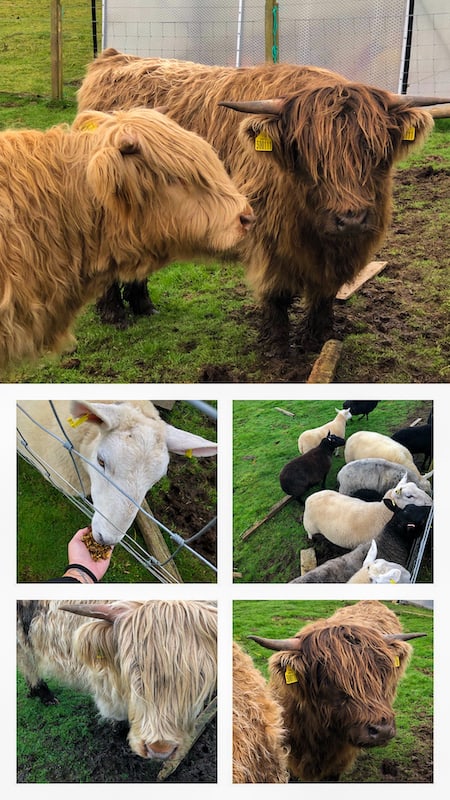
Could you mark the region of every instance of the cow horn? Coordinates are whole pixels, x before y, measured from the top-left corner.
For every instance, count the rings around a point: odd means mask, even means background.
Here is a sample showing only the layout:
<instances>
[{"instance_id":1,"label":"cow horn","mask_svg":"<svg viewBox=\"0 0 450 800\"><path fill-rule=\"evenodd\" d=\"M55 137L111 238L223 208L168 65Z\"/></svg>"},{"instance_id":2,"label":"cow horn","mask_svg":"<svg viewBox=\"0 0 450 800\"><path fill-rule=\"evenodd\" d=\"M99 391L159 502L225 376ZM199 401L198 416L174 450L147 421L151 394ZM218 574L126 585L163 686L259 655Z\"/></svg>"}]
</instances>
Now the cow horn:
<instances>
[{"instance_id":1,"label":"cow horn","mask_svg":"<svg viewBox=\"0 0 450 800\"><path fill-rule=\"evenodd\" d=\"M233 109L239 112L250 114L267 114L276 116L280 115L284 104L284 100L280 98L279 99L267 100L245 101L220 101L218 105Z\"/></svg>"},{"instance_id":2,"label":"cow horn","mask_svg":"<svg viewBox=\"0 0 450 800\"><path fill-rule=\"evenodd\" d=\"M285 650L290 651L298 651L300 648L300 640L296 637L282 640L268 639L261 637L250 635L247 638L251 639L266 648L277 651L281 651Z\"/></svg>"},{"instance_id":3,"label":"cow horn","mask_svg":"<svg viewBox=\"0 0 450 800\"><path fill-rule=\"evenodd\" d=\"M450 118L450 102L448 103L438 104L430 106L418 106L419 109L426 111L435 119L443 119Z\"/></svg>"},{"instance_id":4,"label":"cow horn","mask_svg":"<svg viewBox=\"0 0 450 800\"><path fill-rule=\"evenodd\" d=\"M113 623L118 614L118 610L117 607L113 607L108 604L100 603L87 603L89 604L60 605L59 609L75 614L97 619Z\"/></svg>"},{"instance_id":5,"label":"cow horn","mask_svg":"<svg viewBox=\"0 0 450 800\"><path fill-rule=\"evenodd\" d=\"M421 96L402 94L398 94L393 96L400 100L404 100L415 106L430 106L442 104L446 104L450 103L450 98L443 98L427 96Z\"/></svg>"},{"instance_id":6,"label":"cow horn","mask_svg":"<svg viewBox=\"0 0 450 800\"><path fill-rule=\"evenodd\" d=\"M425 633L414 632L412 633L403 633L384 635L383 638L386 642L397 641L407 641L411 639L423 637L428 635Z\"/></svg>"}]
</instances>

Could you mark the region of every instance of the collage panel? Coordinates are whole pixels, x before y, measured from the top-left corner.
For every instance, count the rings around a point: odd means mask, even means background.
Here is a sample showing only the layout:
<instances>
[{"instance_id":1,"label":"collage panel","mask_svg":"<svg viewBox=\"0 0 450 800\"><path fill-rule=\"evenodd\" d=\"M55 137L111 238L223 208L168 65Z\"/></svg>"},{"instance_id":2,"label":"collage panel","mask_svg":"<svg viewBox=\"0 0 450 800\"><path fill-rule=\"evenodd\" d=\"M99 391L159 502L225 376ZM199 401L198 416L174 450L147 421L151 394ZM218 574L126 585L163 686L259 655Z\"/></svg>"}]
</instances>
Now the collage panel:
<instances>
[{"instance_id":1,"label":"collage panel","mask_svg":"<svg viewBox=\"0 0 450 800\"><path fill-rule=\"evenodd\" d=\"M17 783L97 783L215 783L217 779L216 683L217 679L217 603L206 600L149 599L141 600L18 600L17 605Z\"/></svg>"},{"instance_id":2,"label":"collage panel","mask_svg":"<svg viewBox=\"0 0 450 800\"><path fill-rule=\"evenodd\" d=\"M233 404L233 575L235 584L372 583L433 583L433 401L411 399L363 401L327 400L292 400L235 400Z\"/></svg>"},{"instance_id":3,"label":"collage panel","mask_svg":"<svg viewBox=\"0 0 450 800\"><path fill-rule=\"evenodd\" d=\"M358 783L409 784L433 783L433 685L434 662L433 637L433 601L423 600L389 602L376 600L234 600L233 608L233 783Z\"/></svg>"},{"instance_id":4,"label":"collage panel","mask_svg":"<svg viewBox=\"0 0 450 800\"><path fill-rule=\"evenodd\" d=\"M101 579L108 583L217 583L217 401L84 400L37 400L17 400L18 481L17 486L17 574L19 583L49 581L63 574L64 564L77 566L66 571L66 577L84 582ZM37 538L36 530L43 534Z\"/></svg>"}]
</instances>

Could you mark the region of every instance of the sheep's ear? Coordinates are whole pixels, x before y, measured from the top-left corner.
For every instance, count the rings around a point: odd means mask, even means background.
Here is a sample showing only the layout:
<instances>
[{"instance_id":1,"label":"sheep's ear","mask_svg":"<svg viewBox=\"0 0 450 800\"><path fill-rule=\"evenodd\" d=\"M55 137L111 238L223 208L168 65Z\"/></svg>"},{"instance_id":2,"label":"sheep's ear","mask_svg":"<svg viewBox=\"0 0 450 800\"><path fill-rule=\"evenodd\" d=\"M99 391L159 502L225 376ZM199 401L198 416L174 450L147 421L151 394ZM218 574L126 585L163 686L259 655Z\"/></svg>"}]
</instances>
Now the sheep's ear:
<instances>
[{"instance_id":1,"label":"sheep's ear","mask_svg":"<svg viewBox=\"0 0 450 800\"><path fill-rule=\"evenodd\" d=\"M376 542L373 538L371 544L363 563L363 567L368 566L374 562L377 556L377 546Z\"/></svg>"},{"instance_id":2,"label":"sheep's ear","mask_svg":"<svg viewBox=\"0 0 450 800\"><path fill-rule=\"evenodd\" d=\"M94 403L86 401L72 401L70 407L72 416L67 420L72 427L76 427L85 422L101 425L108 429L112 429L118 425L118 412L116 404L104 403Z\"/></svg>"},{"instance_id":3,"label":"sheep's ear","mask_svg":"<svg viewBox=\"0 0 450 800\"><path fill-rule=\"evenodd\" d=\"M400 569L396 568L392 568L382 575L383 583L389 583L396 584L399 582L401 575Z\"/></svg>"},{"instance_id":4,"label":"sheep's ear","mask_svg":"<svg viewBox=\"0 0 450 800\"><path fill-rule=\"evenodd\" d=\"M166 443L169 451L181 455L201 457L213 456L217 454L217 444L202 437L180 429L176 428L172 425L166 424Z\"/></svg>"}]
</instances>

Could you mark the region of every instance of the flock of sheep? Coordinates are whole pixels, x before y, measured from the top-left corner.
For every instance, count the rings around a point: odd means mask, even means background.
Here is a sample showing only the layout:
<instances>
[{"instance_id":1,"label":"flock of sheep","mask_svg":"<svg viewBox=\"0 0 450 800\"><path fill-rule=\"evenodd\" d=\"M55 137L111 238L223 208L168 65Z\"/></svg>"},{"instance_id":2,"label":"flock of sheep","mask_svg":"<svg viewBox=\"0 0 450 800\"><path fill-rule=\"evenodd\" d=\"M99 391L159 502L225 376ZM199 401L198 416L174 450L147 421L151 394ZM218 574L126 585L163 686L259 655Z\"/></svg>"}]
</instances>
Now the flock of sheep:
<instances>
[{"instance_id":1,"label":"flock of sheep","mask_svg":"<svg viewBox=\"0 0 450 800\"><path fill-rule=\"evenodd\" d=\"M431 473L421 474L414 460L414 455L423 454L422 468L430 465L432 456L433 421L431 411L426 424L404 428L389 436L377 432L360 430L345 439L347 421L354 415L367 416L376 405L376 401L345 401L343 409L336 409L336 416L319 427L303 431L297 442L301 455L284 466L279 476L282 490L302 502L309 489L321 484L321 490L308 495L304 501L303 525L309 540L319 533L334 545L346 549L347 553L329 561L297 578L292 582L362 582L366 583L411 582L407 566L413 541L422 533L432 506ZM335 450L343 445L345 464L337 473L337 489L326 489L325 485Z\"/></svg>"}]
</instances>

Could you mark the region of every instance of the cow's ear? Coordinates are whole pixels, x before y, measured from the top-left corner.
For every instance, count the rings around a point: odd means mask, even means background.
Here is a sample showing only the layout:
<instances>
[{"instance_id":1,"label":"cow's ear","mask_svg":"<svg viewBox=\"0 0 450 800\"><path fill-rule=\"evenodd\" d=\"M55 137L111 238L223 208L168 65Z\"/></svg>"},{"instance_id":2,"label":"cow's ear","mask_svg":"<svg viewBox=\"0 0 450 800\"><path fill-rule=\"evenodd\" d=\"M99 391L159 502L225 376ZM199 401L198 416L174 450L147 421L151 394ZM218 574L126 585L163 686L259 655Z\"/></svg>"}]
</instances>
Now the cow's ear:
<instances>
[{"instance_id":1,"label":"cow's ear","mask_svg":"<svg viewBox=\"0 0 450 800\"><path fill-rule=\"evenodd\" d=\"M73 131L81 131L91 133L97 130L101 123L110 118L111 116L103 112L93 110L89 110L78 113L71 126Z\"/></svg>"},{"instance_id":2,"label":"cow's ear","mask_svg":"<svg viewBox=\"0 0 450 800\"><path fill-rule=\"evenodd\" d=\"M247 153L252 155L253 159L259 159L264 162L271 158L279 162L282 157L283 148L281 146L281 122L278 116L259 116L248 116L240 123L238 135L241 142Z\"/></svg>"},{"instance_id":3,"label":"cow's ear","mask_svg":"<svg viewBox=\"0 0 450 800\"><path fill-rule=\"evenodd\" d=\"M407 156L411 151L422 146L425 140L431 132L434 125L434 121L432 117L426 110L417 108L406 108L404 103L394 102L389 109L389 113L393 126L393 135L394 139L399 139L394 153L395 161L400 160Z\"/></svg>"}]
</instances>

